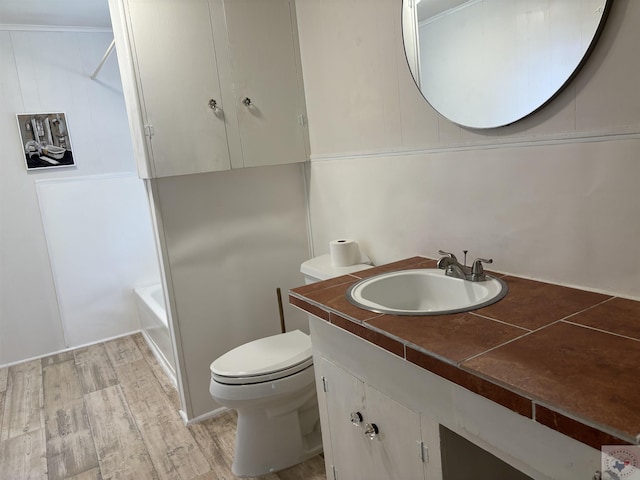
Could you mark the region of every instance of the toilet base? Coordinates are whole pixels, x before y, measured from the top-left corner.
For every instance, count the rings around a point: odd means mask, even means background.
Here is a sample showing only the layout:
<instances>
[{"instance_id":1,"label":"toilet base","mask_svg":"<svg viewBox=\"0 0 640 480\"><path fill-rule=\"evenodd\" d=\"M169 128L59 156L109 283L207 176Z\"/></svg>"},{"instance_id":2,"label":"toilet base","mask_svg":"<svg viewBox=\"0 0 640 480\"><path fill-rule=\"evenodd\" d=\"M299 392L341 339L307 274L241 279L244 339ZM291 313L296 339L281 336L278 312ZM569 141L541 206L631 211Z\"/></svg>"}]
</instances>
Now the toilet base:
<instances>
[{"instance_id":1,"label":"toilet base","mask_svg":"<svg viewBox=\"0 0 640 480\"><path fill-rule=\"evenodd\" d=\"M239 477L254 477L282 470L302 462L322 452L322 442L316 393L314 386L302 395L309 396L302 405L288 411L282 408L238 408L238 417L235 449L232 470L233 474Z\"/></svg>"}]
</instances>

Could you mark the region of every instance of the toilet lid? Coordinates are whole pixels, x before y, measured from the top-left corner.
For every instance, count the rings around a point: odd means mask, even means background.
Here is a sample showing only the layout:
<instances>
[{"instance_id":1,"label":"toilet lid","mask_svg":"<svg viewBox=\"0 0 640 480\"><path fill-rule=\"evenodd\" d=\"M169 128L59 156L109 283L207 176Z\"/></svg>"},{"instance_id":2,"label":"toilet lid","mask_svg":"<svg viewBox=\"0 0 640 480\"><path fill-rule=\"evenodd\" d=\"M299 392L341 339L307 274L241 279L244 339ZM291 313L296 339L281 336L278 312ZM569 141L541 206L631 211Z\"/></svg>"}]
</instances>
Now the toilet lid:
<instances>
[{"instance_id":1,"label":"toilet lid","mask_svg":"<svg viewBox=\"0 0 640 480\"><path fill-rule=\"evenodd\" d=\"M256 383L273 380L294 374L312 365L311 341L309 336L298 330L259 339L240 346L228 352L220 357L211 364L212 377L218 382L226 384L245 384Z\"/></svg>"}]
</instances>

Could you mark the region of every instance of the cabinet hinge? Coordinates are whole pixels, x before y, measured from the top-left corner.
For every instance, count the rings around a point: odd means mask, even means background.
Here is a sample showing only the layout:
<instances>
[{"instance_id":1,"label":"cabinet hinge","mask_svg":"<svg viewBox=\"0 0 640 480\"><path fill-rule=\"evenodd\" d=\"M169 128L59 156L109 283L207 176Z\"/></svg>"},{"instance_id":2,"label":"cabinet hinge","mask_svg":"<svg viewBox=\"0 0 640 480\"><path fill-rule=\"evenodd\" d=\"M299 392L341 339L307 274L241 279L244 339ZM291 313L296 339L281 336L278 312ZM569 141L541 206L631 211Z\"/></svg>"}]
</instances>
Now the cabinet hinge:
<instances>
[{"instance_id":1,"label":"cabinet hinge","mask_svg":"<svg viewBox=\"0 0 640 480\"><path fill-rule=\"evenodd\" d=\"M307 123L305 115L301 114L299 115L298 116L298 122L300 126L306 126Z\"/></svg>"},{"instance_id":2,"label":"cabinet hinge","mask_svg":"<svg viewBox=\"0 0 640 480\"><path fill-rule=\"evenodd\" d=\"M328 391L327 384L328 383L326 377L322 376L321 378L323 387L323 391L326 393Z\"/></svg>"},{"instance_id":3,"label":"cabinet hinge","mask_svg":"<svg viewBox=\"0 0 640 480\"><path fill-rule=\"evenodd\" d=\"M152 124L145 124L144 127L145 136L150 137L152 137L155 133L154 128Z\"/></svg>"},{"instance_id":4,"label":"cabinet hinge","mask_svg":"<svg viewBox=\"0 0 640 480\"><path fill-rule=\"evenodd\" d=\"M428 450L425 445L423 441L417 441L419 452L419 457L423 463L428 463Z\"/></svg>"}]
</instances>

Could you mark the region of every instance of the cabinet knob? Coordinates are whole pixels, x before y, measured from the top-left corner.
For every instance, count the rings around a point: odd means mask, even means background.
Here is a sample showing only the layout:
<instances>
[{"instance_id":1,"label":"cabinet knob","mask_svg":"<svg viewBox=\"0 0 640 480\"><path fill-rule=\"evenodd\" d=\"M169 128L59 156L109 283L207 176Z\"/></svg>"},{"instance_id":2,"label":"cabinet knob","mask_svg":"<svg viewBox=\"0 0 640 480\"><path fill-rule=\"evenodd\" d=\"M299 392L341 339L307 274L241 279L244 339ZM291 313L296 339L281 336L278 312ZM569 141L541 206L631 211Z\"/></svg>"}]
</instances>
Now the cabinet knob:
<instances>
[{"instance_id":1,"label":"cabinet knob","mask_svg":"<svg viewBox=\"0 0 640 480\"><path fill-rule=\"evenodd\" d=\"M248 107L252 105L251 99L249 97L245 97L242 101L243 104Z\"/></svg>"},{"instance_id":2,"label":"cabinet knob","mask_svg":"<svg viewBox=\"0 0 640 480\"><path fill-rule=\"evenodd\" d=\"M364 435L370 439L374 439L379 433L379 430L376 424L372 423L372 424L367 423L364 428Z\"/></svg>"},{"instance_id":3,"label":"cabinet knob","mask_svg":"<svg viewBox=\"0 0 640 480\"><path fill-rule=\"evenodd\" d=\"M363 417L361 413L357 411L351 412L350 419L350 420L353 425L355 426L359 426L359 424L363 422Z\"/></svg>"},{"instance_id":4,"label":"cabinet knob","mask_svg":"<svg viewBox=\"0 0 640 480\"><path fill-rule=\"evenodd\" d=\"M218 110L217 101L214 99L210 99L208 103L208 105L211 109L215 111Z\"/></svg>"}]
</instances>

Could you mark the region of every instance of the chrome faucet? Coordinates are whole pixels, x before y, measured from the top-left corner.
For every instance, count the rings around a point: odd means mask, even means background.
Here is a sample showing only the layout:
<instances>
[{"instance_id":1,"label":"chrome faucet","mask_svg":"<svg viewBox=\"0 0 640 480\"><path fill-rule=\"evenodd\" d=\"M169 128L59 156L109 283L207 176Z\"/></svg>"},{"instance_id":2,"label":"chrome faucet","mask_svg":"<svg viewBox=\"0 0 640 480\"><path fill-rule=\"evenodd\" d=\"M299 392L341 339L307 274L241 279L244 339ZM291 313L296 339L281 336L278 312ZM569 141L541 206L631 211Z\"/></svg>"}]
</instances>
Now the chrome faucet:
<instances>
[{"instance_id":1,"label":"chrome faucet","mask_svg":"<svg viewBox=\"0 0 640 480\"><path fill-rule=\"evenodd\" d=\"M482 263L492 264L494 259L489 259L477 258L473 263L471 267L461 264L453 253L443 251L439 250L439 254L444 256L437 261L437 268L445 270L445 275L474 282L485 281L486 277ZM465 260L466 258L466 250L465 252Z\"/></svg>"}]
</instances>

